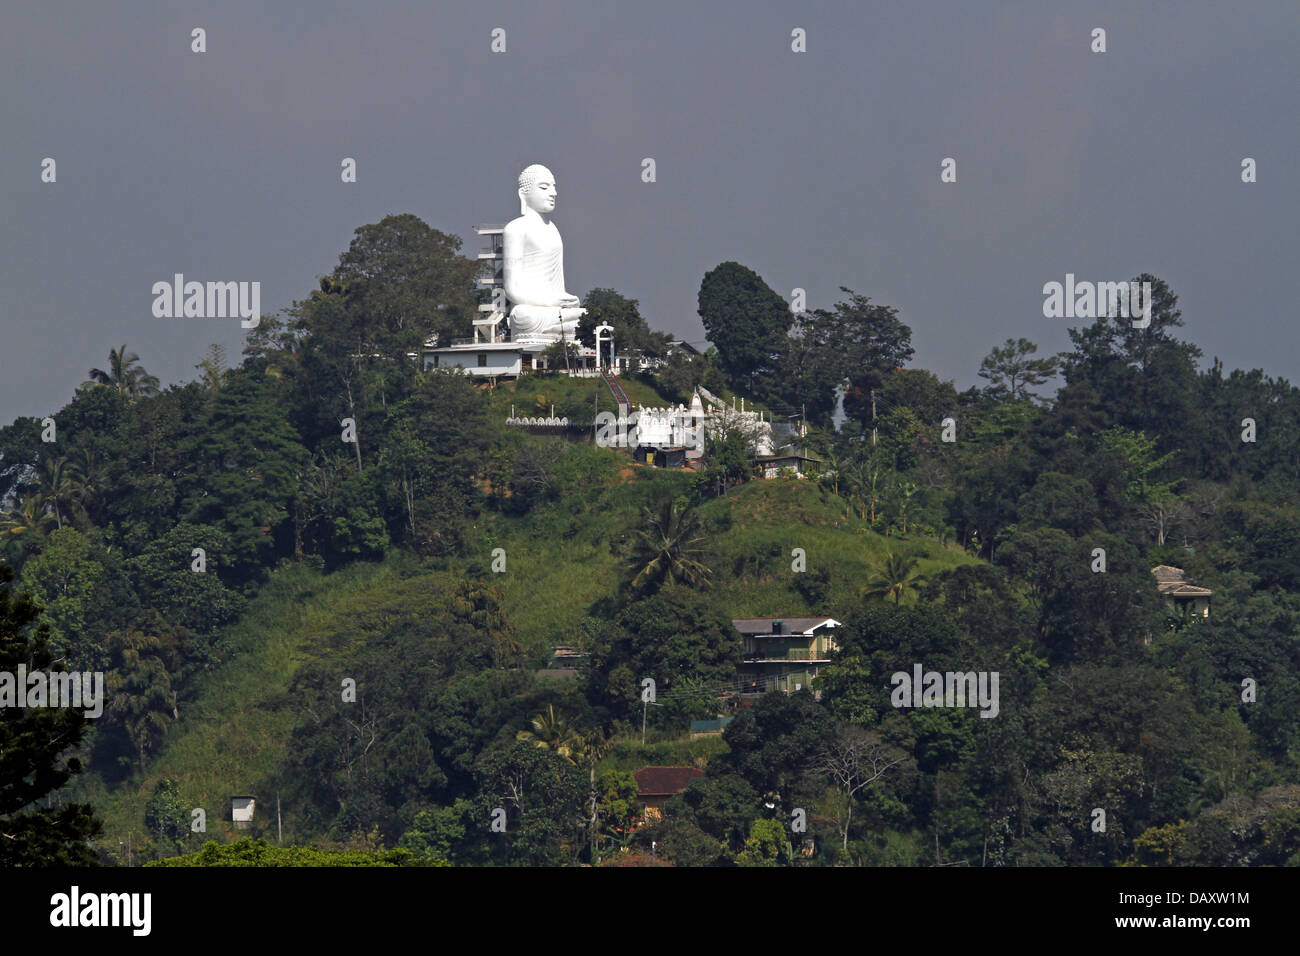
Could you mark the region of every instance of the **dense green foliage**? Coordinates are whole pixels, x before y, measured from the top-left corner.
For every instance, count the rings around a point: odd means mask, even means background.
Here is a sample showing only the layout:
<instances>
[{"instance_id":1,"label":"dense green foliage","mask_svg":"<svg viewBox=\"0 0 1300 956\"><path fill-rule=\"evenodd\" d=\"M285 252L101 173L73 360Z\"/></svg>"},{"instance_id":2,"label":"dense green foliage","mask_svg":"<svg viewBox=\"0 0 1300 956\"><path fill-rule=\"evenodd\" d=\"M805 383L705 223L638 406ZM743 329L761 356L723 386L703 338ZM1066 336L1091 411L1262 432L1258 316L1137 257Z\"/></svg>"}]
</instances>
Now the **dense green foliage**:
<instances>
[{"instance_id":1,"label":"dense green foliage","mask_svg":"<svg viewBox=\"0 0 1300 956\"><path fill-rule=\"evenodd\" d=\"M996 345L977 370L989 385L962 392L911 362L911 332L894 309L843 287L843 302L797 314L750 269L726 262L704 277L698 302L715 350L624 379L634 405L688 401L696 385L812 426L790 438L811 459L808 478L756 481L749 439L736 430L709 436L706 458L687 473L644 467L580 434L541 437L504 423L511 410L586 420L612 405L601 381L550 374L482 385L411 361L427 337L463 335L474 312L473 267L454 240L408 215L365 226L317 291L252 332L238 368L211 351L196 382L161 389L124 345L54 415L54 436L35 418L0 427L0 532L14 582L0 590L0 671L35 665L105 672L105 713L91 725L70 710L0 711L0 859L18 863L165 860L171 865L554 865L621 862L690 865L1295 865L1300 863L1300 390L1261 373L1199 368L1171 289L1153 276L1152 324L1144 330L1111 318L1071 331L1072 351L1041 358L1024 338ZM810 689L741 696L745 648L732 618L834 616L836 647ZM924 670L1000 675L996 718L971 707L899 707L892 676ZM602 288L587 303L626 346L663 351L634 300ZM660 764L704 770L657 815L645 815L633 771ZM1214 592L1208 619L1178 608L1158 593L1150 570L1164 563ZM259 795L247 834L228 818L235 795ZM689 738L689 721L734 717L720 737ZM1065 384L1051 397L1040 394L1059 370Z\"/></svg>"},{"instance_id":2,"label":"dense green foliage","mask_svg":"<svg viewBox=\"0 0 1300 956\"><path fill-rule=\"evenodd\" d=\"M586 312L579 324L576 337L585 346L595 348L595 328L606 324L611 326L616 349L621 354L662 355L671 336L652 331L640 312L637 300L624 297L613 289L597 288L591 290L581 299Z\"/></svg>"},{"instance_id":3,"label":"dense green foliage","mask_svg":"<svg viewBox=\"0 0 1300 956\"><path fill-rule=\"evenodd\" d=\"M97 862L88 842L102 830L91 805L73 802L37 807L36 803L54 793L83 768L79 759L66 753L77 748L90 723L82 710L50 707L18 708L9 700L0 709L0 867L51 865L87 865ZM46 674L66 673L68 669L48 648L48 628L38 621L38 607L26 596L13 597L5 586L12 577L12 570L0 564L0 674L15 675L20 667Z\"/></svg>"},{"instance_id":4,"label":"dense green foliage","mask_svg":"<svg viewBox=\"0 0 1300 956\"><path fill-rule=\"evenodd\" d=\"M409 860L409 854L402 849L374 851L325 851L310 847L281 847L269 845L266 841L244 838L227 844L209 842L200 851L145 864L149 866L189 867L318 867L401 866Z\"/></svg>"}]
</instances>

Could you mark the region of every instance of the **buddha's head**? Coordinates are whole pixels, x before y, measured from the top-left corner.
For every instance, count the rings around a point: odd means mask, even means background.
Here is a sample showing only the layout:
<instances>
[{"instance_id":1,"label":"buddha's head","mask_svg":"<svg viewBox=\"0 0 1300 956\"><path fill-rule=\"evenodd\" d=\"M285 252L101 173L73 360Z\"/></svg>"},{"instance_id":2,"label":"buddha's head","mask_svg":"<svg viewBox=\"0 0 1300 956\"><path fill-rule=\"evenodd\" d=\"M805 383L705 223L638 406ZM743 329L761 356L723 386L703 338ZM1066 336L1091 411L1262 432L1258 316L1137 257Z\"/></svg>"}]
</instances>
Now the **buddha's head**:
<instances>
[{"instance_id":1,"label":"buddha's head","mask_svg":"<svg viewBox=\"0 0 1300 956\"><path fill-rule=\"evenodd\" d=\"M544 166L535 163L523 170L518 179L518 193L521 203L520 214L524 215L530 208L539 213L549 213L554 210L556 203L556 190L554 174Z\"/></svg>"}]
</instances>

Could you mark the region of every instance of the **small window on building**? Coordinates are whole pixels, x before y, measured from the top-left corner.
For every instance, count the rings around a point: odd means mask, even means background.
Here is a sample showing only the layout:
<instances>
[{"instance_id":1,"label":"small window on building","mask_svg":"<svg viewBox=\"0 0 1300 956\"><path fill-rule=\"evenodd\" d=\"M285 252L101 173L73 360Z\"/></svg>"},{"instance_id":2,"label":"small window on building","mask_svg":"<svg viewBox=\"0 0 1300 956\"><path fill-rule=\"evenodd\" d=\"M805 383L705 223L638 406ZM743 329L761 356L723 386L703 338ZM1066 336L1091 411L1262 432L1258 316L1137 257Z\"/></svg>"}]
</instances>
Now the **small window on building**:
<instances>
[{"instance_id":1,"label":"small window on building","mask_svg":"<svg viewBox=\"0 0 1300 956\"><path fill-rule=\"evenodd\" d=\"M439 362L440 356L435 354L432 358L432 367L439 368Z\"/></svg>"},{"instance_id":2,"label":"small window on building","mask_svg":"<svg viewBox=\"0 0 1300 956\"><path fill-rule=\"evenodd\" d=\"M487 353L478 353L477 360L478 367L482 368L487 366L488 363L487 358L488 358Z\"/></svg>"}]
</instances>

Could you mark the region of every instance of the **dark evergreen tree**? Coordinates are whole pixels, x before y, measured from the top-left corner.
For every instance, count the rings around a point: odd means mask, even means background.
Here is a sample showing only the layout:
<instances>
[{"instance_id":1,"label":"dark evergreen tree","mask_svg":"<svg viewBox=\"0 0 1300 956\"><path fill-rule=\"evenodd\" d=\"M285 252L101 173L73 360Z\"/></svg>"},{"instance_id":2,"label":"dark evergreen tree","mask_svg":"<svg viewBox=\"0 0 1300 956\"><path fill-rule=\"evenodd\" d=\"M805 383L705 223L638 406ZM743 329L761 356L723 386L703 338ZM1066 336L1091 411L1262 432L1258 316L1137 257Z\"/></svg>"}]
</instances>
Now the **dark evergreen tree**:
<instances>
[{"instance_id":1,"label":"dark evergreen tree","mask_svg":"<svg viewBox=\"0 0 1300 956\"><path fill-rule=\"evenodd\" d=\"M37 802L53 796L81 767L79 759L68 755L79 747L89 723L84 710L65 707L24 708L0 706L0 867L95 865L99 858L89 843L103 828L89 804L73 803L39 806ZM47 628L40 622L40 609L26 596L13 597L7 584L12 578L12 569L0 564L0 672L16 680L18 665L49 675L67 670L47 646ZM17 693L25 693L27 688L15 688Z\"/></svg>"},{"instance_id":2,"label":"dark evergreen tree","mask_svg":"<svg viewBox=\"0 0 1300 956\"><path fill-rule=\"evenodd\" d=\"M770 394L776 385L779 366L789 346L787 335L792 319L789 306L783 298L769 287L758 274L736 262L724 262L704 276L698 296L698 310L708 337L716 348L721 366L731 386L752 396L762 398Z\"/></svg>"}]
</instances>

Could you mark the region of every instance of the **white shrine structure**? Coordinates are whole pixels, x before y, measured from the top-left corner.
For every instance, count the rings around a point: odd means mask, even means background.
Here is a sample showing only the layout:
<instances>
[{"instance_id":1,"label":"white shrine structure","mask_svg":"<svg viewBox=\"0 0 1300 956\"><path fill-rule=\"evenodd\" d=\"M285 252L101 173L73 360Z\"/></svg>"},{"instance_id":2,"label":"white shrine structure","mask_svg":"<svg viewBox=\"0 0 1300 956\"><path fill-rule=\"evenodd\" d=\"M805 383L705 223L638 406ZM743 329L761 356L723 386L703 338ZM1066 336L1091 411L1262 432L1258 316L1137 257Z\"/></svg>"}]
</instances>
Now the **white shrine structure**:
<instances>
[{"instance_id":1,"label":"white shrine structure","mask_svg":"<svg viewBox=\"0 0 1300 956\"><path fill-rule=\"evenodd\" d=\"M645 452L681 452L682 461L698 459L703 456L705 436L713 437L731 430L739 430L745 437L757 457L771 456L773 452L773 430L771 421L765 420L761 412L747 411L726 403L702 386L696 386L689 406L635 408L613 420L614 434L620 437L619 445L634 450L636 457L645 459Z\"/></svg>"},{"instance_id":2,"label":"white shrine structure","mask_svg":"<svg viewBox=\"0 0 1300 956\"><path fill-rule=\"evenodd\" d=\"M480 268L475 288L488 294L489 301L479 304L472 337L440 344L435 337L424 343L422 367L457 369L477 378L513 378L535 371L549 371L543 353L556 342L573 342L577 326L585 312L578 298L564 289L563 245L557 226L543 217L555 209L557 190L554 176L545 166L531 165L518 176L519 217L504 225L478 225L474 231L485 241L477 256ZM740 428L759 457L773 455L772 425L762 414L729 405L702 387L695 389L689 406L634 408L614 376L633 367L647 368L647 360L618 355L611 326L603 325L596 328L596 347L577 346L569 374L603 376L617 402L617 429L627 439L619 444L632 449L673 453L676 460L702 457L704 436ZM587 428L593 424L554 418L516 418L513 413L507 423L532 428ZM685 343L672 343L694 353Z\"/></svg>"}]
</instances>

